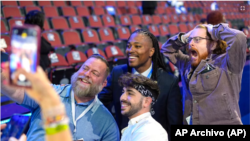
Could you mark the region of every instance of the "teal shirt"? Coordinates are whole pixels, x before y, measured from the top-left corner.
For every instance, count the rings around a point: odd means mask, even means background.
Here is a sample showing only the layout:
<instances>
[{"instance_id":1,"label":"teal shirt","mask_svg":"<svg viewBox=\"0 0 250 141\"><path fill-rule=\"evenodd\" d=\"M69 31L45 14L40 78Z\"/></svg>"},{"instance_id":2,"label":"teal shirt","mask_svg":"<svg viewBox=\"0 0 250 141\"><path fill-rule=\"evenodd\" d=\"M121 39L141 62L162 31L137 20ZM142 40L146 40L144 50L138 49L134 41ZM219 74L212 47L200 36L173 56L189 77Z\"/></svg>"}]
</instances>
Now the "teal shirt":
<instances>
[{"instance_id":1,"label":"teal shirt","mask_svg":"<svg viewBox=\"0 0 250 141\"><path fill-rule=\"evenodd\" d=\"M77 121L76 126L76 133L73 132L74 126L72 118L71 97L70 95L71 91L71 85L62 86L58 85L53 85L56 91L58 92L62 102L65 104L66 112L70 120L69 125L72 134L73 140L84 139L84 141L120 141L120 136L118 127L114 118L102 103L98 99L96 104L81 118ZM24 99L22 105L23 106L31 110L32 114L30 128L27 134L28 141L45 141L45 133L42 126L42 121L40 113L41 113L41 109L37 103L27 95L25 93ZM94 101L92 100L85 103L78 103L80 104L75 103L75 109L76 113L75 117L77 117Z\"/></svg>"}]
</instances>

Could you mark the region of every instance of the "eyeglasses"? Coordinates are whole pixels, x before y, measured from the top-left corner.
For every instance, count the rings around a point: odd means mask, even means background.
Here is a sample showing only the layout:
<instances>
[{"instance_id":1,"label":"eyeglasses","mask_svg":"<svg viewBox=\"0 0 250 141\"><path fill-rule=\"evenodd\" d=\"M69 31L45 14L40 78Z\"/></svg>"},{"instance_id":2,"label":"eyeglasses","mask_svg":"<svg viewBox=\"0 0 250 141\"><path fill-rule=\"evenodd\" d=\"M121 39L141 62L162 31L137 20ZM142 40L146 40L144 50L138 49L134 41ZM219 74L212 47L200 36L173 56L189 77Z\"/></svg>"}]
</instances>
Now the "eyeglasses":
<instances>
[{"instance_id":1,"label":"eyeglasses","mask_svg":"<svg viewBox=\"0 0 250 141\"><path fill-rule=\"evenodd\" d=\"M199 43L200 41L200 40L204 39L208 40L212 40L210 39L201 37L197 36L198 37L195 37L191 38L193 37L188 37L186 40L187 43L190 43L192 40L193 38L195 43Z\"/></svg>"}]
</instances>

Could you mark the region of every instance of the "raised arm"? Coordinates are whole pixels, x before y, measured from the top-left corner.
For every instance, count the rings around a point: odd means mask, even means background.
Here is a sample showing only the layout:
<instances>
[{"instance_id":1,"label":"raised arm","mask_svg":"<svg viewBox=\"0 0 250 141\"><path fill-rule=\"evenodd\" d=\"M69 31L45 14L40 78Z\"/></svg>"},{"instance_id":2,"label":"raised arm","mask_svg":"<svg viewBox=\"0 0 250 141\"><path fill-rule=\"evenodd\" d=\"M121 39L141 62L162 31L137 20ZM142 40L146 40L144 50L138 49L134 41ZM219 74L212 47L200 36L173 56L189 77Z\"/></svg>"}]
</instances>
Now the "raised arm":
<instances>
[{"instance_id":1,"label":"raised arm","mask_svg":"<svg viewBox=\"0 0 250 141\"><path fill-rule=\"evenodd\" d=\"M184 54L183 53L180 49L181 47L185 47L185 45L186 45L184 41L181 41L190 35L191 31L186 34L184 33L179 33L179 34L172 37L167 40L162 46L161 51L165 57L166 56L178 69L184 68L180 66L186 65L189 60L189 56Z\"/></svg>"},{"instance_id":2,"label":"raised arm","mask_svg":"<svg viewBox=\"0 0 250 141\"><path fill-rule=\"evenodd\" d=\"M1 94L3 94L7 96L11 99L19 104L21 104L23 102L24 96L24 89L20 88L14 88L7 85L8 81L7 83L9 76L8 65L10 64L6 63L2 63L1 66L2 71L1 74Z\"/></svg>"},{"instance_id":3,"label":"raised arm","mask_svg":"<svg viewBox=\"0 0 250 141\"><path fill-rule=\"evenodd\" d=\"M222 40L226 42L228 46L226 50L227 56L226 55L228 69L233 73L241 73L242 70L245 64L246 58L247 41L246 38L245 34L241 31L235 29L229 28L227 24L219 24L214 26L210 25L206 25L209 32L214 40Z\"/></svg>"}]
</instances>

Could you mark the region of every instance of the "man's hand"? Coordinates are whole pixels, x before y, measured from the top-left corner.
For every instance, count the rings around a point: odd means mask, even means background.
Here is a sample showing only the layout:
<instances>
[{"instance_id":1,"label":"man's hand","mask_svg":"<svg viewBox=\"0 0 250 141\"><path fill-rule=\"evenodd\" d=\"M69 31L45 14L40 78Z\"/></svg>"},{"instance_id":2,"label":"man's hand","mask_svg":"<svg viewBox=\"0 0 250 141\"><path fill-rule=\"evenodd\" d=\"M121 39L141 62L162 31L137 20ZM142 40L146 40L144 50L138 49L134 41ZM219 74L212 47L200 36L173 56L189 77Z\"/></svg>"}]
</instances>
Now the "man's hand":
<instances>
[{"instance_id":1,"label":"man's hand","mask_svg":"<svg viewBox=\"0 0 250 141\"><path fill-rule=\"evenodd\" d=\"M186 43L188 42L186 41L188 37L189 37L193 30L192 30L187 33L183 35L182 34L182 38L181 36L183 42Z\"/></svg>"},{"instance_id":2,"label":"man's hand","mask_svg":"<svg viewBox=\"0 0 250 141\"><path fill-rule=\"evenodd\" d=\"M203 24L207 29L207 30L210 35L212 39L212 40L217 41L217 40L213 35L213 25L209 24Z\"/></svg>"}]
</instances>

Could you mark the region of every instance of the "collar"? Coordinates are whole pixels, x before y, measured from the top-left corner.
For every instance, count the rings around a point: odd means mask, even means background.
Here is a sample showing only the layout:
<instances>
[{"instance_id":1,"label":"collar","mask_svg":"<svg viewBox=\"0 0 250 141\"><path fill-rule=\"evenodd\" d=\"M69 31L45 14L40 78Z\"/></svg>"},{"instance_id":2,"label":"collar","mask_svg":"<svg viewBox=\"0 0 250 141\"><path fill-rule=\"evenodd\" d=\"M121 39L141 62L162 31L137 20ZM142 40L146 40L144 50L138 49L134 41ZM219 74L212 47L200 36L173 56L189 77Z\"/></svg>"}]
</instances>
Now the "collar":
<instances>
[{"instance_id":1,"label":"collar","mask_svg":"<svg viewBox=\"0 0 250 141\"><path fill-rule=\"evenodd\" d=\"M86 106L90 105L94 100L94 99L91 100L87 102L79 103L76 102L76 99L75 101L76 106L77 105Z\"/></svg>"},{"instance_id":2,"label":"collar","mask_svg":"<svg viewBox=\"0 0 250 141\"><path fill-rule=\"evenodd\" d=\"M146 77L148 77L148 76L152 69L152 64L154 63L151 63L150 67L145 71L142 73L140 74ZM132 73L134 74L138 74L140 73L136 71L135 68L132 68ZM150 75L149 77L151 77Z\"/></svg>"},{"instance_id":3,"label":"collar","mask_svg":"<svg viewBox=\"0 0 250 141\"><path fill-rule=\"evenodd\" d=\"M151 116L150 112L148 112L143 114L142 114L138 116L131 119L130 120L128 124L130 125L134 125L144 119Z\"/></svg>"}]
</instances>

